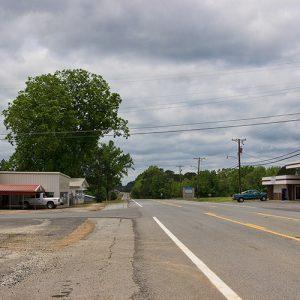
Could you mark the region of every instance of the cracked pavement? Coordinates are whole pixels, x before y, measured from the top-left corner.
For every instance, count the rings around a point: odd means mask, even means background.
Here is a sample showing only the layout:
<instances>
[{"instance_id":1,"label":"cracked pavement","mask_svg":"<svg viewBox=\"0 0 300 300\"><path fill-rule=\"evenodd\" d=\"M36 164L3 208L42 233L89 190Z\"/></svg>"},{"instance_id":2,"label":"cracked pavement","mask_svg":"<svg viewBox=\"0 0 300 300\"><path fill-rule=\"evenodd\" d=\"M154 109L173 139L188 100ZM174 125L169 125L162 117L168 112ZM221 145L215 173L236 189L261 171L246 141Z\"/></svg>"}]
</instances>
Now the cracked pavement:
<instances>
[{"instance_id":1,"label":"cracked pavement","mask_svg":"<svg viewBox=\"0 0 300 300\"><path fill-rule=\"evenodd\" d=\"M67 247L60 251L51 253L43 253L42 263L36 263L13 288L9 285L1 288L0 293L1 299L71 299L130 299L139 294L139 286L133 281L133 269L134 239L132 221L125 219L98 219L94 218L95 228L91 234L70 247ZM41 257L33 256L36 261L41 261ZM116 282L118 285L118 291L116 294ZM23 272L21 268L18 272Z\"/></svg>"}]
</instances>

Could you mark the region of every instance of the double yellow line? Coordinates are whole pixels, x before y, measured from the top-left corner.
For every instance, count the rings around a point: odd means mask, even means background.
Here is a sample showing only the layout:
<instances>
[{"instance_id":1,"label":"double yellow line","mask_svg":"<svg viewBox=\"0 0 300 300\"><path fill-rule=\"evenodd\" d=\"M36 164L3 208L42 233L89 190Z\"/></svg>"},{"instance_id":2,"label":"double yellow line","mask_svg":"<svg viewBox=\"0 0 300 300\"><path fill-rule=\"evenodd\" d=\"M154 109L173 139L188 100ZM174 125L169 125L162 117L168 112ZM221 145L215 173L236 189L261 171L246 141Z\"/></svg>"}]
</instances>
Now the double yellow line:
<instances>
[{"instance_id":1,"label":"double yellow line","mask_svg":"<svg viewBox=\"0 0 300 300\"><path fill-rule=\"evenodd\" d=\"M237 224L251 228L265 232L273 234L279 236L289 239L294 240L300 242L300 238L294 236L288 235L278 232L274 231L258 225L249 223L245 223L241 222L231 219L225 217L219 216L213 213L204 213L207 215L220 219L225 220L229 222ZM271 216L273 215L268 215Z\"/></svg>"}]
</instances>

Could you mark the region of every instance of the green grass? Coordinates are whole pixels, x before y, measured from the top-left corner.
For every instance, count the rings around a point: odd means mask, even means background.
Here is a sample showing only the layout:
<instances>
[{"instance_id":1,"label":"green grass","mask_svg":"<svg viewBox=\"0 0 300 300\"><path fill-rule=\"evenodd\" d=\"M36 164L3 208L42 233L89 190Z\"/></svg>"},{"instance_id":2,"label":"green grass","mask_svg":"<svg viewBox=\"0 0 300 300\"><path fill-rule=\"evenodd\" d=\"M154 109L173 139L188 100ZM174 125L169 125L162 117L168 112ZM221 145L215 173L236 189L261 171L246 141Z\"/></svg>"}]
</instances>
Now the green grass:
<instances>
[{"instance_id":1,"label":"green grass","mask_svg":"<svg viewBox=\"0 0 300 300\"><path fill-rule=\"evenodd\" d=\"M231 202L233 201L231 197L206 197L208 198L204 198L188 199L184 199L184 200L200 202Z\"/></svg>"}]
</instances>

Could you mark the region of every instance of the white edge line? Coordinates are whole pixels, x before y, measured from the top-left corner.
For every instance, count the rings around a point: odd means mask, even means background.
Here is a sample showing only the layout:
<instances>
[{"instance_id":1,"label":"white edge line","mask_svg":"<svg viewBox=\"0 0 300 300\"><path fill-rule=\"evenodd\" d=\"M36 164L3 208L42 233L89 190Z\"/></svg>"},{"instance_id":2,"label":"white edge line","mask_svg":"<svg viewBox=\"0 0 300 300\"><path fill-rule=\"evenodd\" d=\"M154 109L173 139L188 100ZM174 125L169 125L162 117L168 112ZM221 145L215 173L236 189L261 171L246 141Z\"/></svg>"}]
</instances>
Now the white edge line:
<instances>
[{"instance_id":1,"label":"white edge line","mask_svg":"<svg viewBox=\"0 0 300 300\"><path fill-rule=\"evenodd\" d=\"M174 235L155 217L152 217L161 228L171 239L184 253L197 267L210 281L225 297L226 299L231 300L241 300L241 298L224 282L203 262L190 250Z\"/></svg>"},{"instance_id":2,"label":"white edge line","mask_svg":"<svg viewBox=\"0 0 300 300\"><path fill-rule=\"evenodd\" d=\"M134 200L132 198L132 201L138 205L138 206L143 207L143 206L138 203Z\"/></svg>"}]
</instances>

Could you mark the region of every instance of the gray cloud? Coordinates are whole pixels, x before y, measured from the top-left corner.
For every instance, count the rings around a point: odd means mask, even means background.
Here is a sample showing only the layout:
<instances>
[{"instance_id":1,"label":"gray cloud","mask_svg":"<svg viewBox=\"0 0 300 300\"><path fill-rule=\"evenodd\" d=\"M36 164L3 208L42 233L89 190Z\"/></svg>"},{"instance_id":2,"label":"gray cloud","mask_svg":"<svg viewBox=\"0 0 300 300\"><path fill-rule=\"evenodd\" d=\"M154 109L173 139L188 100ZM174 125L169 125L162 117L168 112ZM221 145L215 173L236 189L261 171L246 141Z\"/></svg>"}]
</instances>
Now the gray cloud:
<instances>
[{"instance_id":1,"label":"gray cloud","mask_svg":"<svg viewBox=\"0 0 300 300\"><path fill-rule=\"evenodd\" d=\"M14 51L26 40L31 40L59 55L69 56L70 52L87 53L94 55L120 56L132 58L163 60L182 62L188 62L206 60L224 61L234 63L258 64L271 62L282 57L292 49L299 50L299 31L294 29L299 27L299 20L295 11L299 10L300 4L295 1L287 1L283 6L281 1L253 1L241 4L237 1L197 1L193 0L164 2L156 0L151 2L138 0L124 1L49 1L36 1L17 2L5 2L1 4L2 10L2 32L6 42L1 46L8 47L15 46Z\"/></svg>"},{"instance_id":2,"label":"gray cloud","mask_svg":"<svg viewBox=\"0 0 300 300\"><path fill-rule=\"evenodd\" d=\"M299 0L281 1L277 0L253 1L219 0L157 1L126 0L110 1L59 0L39 1L0 1L0 66L0 108L5 108L8 102L14 99L28 77L65 68L83 68L104 76L108 81L113 91L119 92L123 99L120 111L122 116L129 120L130 127L139 127L204 122L254 117L297 112L298 108L300 87L298 62L300 50L299 39L300 35ZM297 122L291 124L236 128L155 135L133 136L127 140L117 139L116 144L132 155L136 163L136 171L131 171L128 180L132 179L149 165L154 164L176 171L179 163L185 165L184 171L191 171L195 156L206 156L203 168L214 169L235 165L235 160L226 159L226 155L235 155L237 145L230 139L240 137L246 137L244 160L250 161L250 156L266 158L283 154L298 148L299 132ZM3 141L1 158L7 158L14 149ZM216 124L179 127L171 128L199 128L205 126L220 126L228 124L243 124L242 121ZM0 126L1 133L6 130Z\"/></svg>"}]
</instances>

